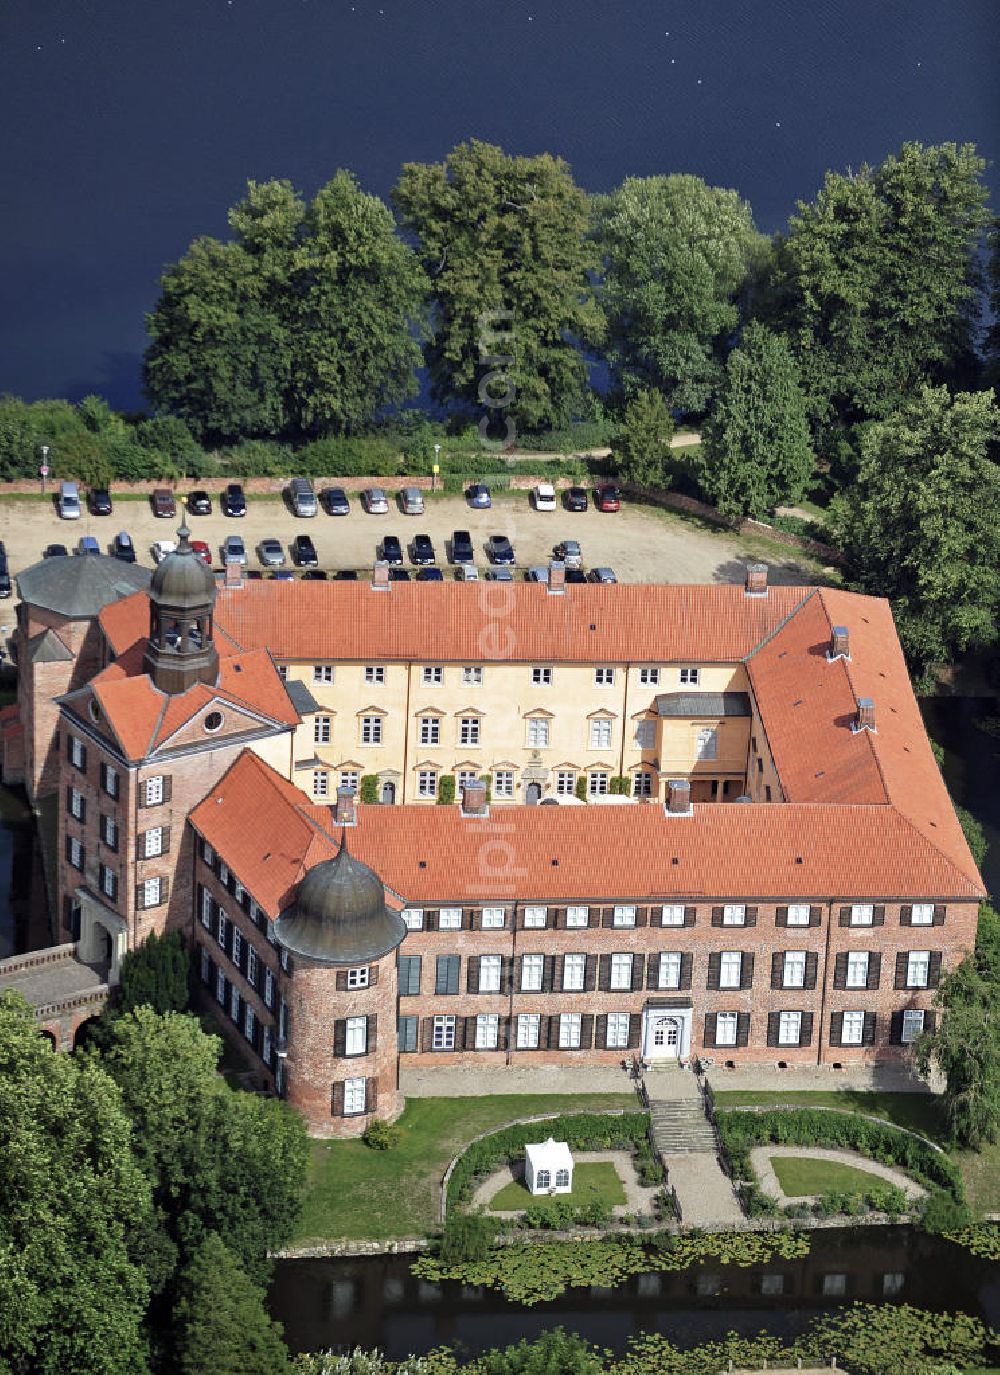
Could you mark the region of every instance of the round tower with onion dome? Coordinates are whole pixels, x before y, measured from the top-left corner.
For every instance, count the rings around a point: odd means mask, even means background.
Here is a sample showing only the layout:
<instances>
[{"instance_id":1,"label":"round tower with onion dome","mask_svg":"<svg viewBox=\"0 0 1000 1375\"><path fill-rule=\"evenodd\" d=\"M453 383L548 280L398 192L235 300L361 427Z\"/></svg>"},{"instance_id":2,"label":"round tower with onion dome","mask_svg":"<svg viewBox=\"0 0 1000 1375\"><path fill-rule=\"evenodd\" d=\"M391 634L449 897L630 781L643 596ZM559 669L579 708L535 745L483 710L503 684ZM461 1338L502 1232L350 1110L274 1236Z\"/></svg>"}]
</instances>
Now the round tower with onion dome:
<instances>
[{"instance_id":1,"label":"round tower with onion dome","mask_svg":"<svg viewBox=\"0 0 1000 1375\"><path fill-rule=\"evenodd\" d=\"M274 936L288 956L280 984L286 1010L285 1026L279 1026L279 1055L284 1061L284 1087L287 1101L303 1114L312 1136L359 1137L373 1119L394 1121L404 1106L397 1082L397 991L396 952L407 932L401 916L386 905L384 885L369 867L350 856L345 826L337 855L312 867L299 882L294 899L274 924Z\"/></svg>"}]
</instances>

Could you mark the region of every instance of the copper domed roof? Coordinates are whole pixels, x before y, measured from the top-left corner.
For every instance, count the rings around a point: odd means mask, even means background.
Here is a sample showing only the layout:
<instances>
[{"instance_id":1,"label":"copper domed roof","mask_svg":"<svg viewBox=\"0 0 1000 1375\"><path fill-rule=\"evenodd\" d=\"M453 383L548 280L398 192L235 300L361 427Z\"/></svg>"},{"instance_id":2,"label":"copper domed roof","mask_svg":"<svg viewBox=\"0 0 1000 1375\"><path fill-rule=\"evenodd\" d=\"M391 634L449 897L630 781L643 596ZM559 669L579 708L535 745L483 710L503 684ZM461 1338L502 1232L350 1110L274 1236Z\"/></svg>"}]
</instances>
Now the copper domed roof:
<instances>
[{"instance_id":1,"label":"copper domed roof","mask_svg":"<svg viewBox=\"0 0 1000 1375\"><path fill-rule=\"evenodd\" d=\"M190 532L184 523L177 531L179 542L176 550L165 557L153 573L149 589L150 600L174 609L192 609L215 603L216 583L211 569L193 550L189 541Z\"/></svg>"},{"instance_id":2,"label":"copper domed roof","mask_svg":"<svg viewBox=\"0 0 1000 1375\"><path fill-rule=\"evenodd\" d=\"M280 915L275 924L274 933L278 941L291 952L331 964L357 965L379 958L397 947L407 932L400 915L386 906L384 884L368 866L353 858L348 851L345 831L337 855L316 865L308 871L298 886L294 901Z\"/></svg>"}]
</instances>

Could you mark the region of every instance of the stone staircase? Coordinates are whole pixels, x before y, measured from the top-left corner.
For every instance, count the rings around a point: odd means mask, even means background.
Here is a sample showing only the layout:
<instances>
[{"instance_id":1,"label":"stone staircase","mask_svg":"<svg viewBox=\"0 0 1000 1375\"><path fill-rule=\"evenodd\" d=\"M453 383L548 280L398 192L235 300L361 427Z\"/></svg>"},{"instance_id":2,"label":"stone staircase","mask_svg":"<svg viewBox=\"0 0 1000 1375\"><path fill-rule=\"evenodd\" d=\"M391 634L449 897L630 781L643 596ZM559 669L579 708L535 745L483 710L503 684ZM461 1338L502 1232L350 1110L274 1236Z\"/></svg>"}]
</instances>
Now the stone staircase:
<instances>
[{"instance_id":1,"label":"stone staircase","mask_svg":"<svg viewBox=\"0 0 1000 1375\"><path fill-rule=\"evenodd\" d=\"M701 1152L715 1154L716 1146L713 1128L706 1118L700 1098L692 1099L655 1098L647 1083L650 1099L651 1131L654 1146L662 1156L680 1153Z\"/></svg>"},{"instance_id":2,"label":"stone staircase","mask_svg":"<svg viewBox=\"0 0 1000 1375\"><path fill-rule=\"evenodd\" d=\"M682 1221L687 1224L721 1228L737 1225L742 1219L742 1211L719 1161L714 1128L705 1115L704 1101L692 1070L676 1067L647 1069L642 1079L650 1112L652 1141L667 1170L668 1180L679 1204Z\"/></svg>"}]
</instances>

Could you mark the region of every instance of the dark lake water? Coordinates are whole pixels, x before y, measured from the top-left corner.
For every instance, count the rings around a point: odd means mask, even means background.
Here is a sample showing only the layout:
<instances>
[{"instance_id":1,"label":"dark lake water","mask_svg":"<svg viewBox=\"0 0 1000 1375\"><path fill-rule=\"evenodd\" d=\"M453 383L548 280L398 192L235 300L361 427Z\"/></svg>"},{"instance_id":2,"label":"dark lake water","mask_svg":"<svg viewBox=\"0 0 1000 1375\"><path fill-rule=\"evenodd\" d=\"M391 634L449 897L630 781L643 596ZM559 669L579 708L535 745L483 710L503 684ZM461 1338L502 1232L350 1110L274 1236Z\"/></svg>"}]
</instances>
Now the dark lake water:
<instances>
[{"instance_id":1,"label":"dark lake water","mask_svg":"<svg viewBox=\"0 0 1000 1375\"><path fill-rule=\"evenodd\" d=\"M677 1273L641 1275L614 1290L596 1288L572 1290L558 1300L527 1309L511 1304L493 1291L450 1283L435 1286L411 1276L406 1258L282 1262L278 1265L270 1296L271 1313L284 1324L286 1340L295 1351L337 1347L378 1347L395 1359L445 1344L476 1352L533 1336L559 1324L603 1346L622 1351L629 1337L642 1331L662 1332L681 1346L692 1346L734 1331L747 1335L763 1330L790 1338L802 1332L816 1315L849 1301L905 1302L931 1310L968 1312L1000 1325L1000 1268L945 1242L899 1227L815 1232L810 1256L792 1262L777 1260L746 1269L709 1263Z\"/></svg>"},{"instance_id":2,"label":"dark lake water","mask_svg":"<svg viewBox=\"0 0 1000 1375\"><path fill-rule=\"evenodd\" d=\"M813 197L825 170L878 161L907 139L975 141L988 159L1000 155L1000 7L992 0L828 0L614 0L505 0L490 6L459 0L128 0L6 0L0 10L0 168L5 194L0 211L0 389L35 396L103 392L119 407L138 404L138 362L158 274L198 233L225 234L225 213L250 178L287 177L309 195L339 167L353 168L366 188L386 197L404 160L438 160L459 141L476 136L525 154L546 150L563 155L587 190L610 190L626 176L687 171L743 193L765 232L783 226L797 199Z\"/></svg>"}]
</instances>

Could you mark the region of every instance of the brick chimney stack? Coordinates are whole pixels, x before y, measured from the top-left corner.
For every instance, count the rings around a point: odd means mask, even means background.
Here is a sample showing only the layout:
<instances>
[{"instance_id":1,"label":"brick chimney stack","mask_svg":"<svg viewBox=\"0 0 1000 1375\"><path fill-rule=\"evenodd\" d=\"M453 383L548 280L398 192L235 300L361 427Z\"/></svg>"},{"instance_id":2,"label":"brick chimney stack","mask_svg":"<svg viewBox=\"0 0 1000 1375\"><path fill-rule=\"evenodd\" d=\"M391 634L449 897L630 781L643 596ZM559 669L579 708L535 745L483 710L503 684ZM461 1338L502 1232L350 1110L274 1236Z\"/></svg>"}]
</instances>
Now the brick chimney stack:
<instances>
[{"instance_id":1,"label":"brick chimney stack","mask_svg":"<svg viewBox=\"0 0 1000 1375\"><path fill-rule=\"evenodd\" d=\"M859 697L856 702L857 710L855 721L852 728L855 733L865 730L875 733L876 729L875 704L871 698Z\"/></svg>"},{"instance_id":2,"label":"brick chimney stack","mask_svg":"<svg viewBox=\"0 0 1000 1375\"><path fill-rule=\"evenodd\" d=\"M372 588L376 590L390 590L389 565L385 560L376 560L373 567L372 582Z\"/></svg>"},{"instance_id":3,"label":"brick chimney stack","mask_svg":"<svg viewBox=\"0 0 1000 1375\"><path fill-rule=\"evenodd\" d=\"M467 816L484 816L488 814L488 807L486 797L486 784L482 779L478 779L473 782L465 784L462 790L461 813Z\"/></svg>"},{"instance_id":4,"label":"brick chimney stack","mask_svg":"<svg viewBox=\"0 0 1000 1375\"><path fill-rule=\"evenodd\" d=\"M336 802L334 810L334 820L337 825L355 825L357 821L356 806L356 797L354 792L351 788L340 787L337 791Z\"/></svg>"},{"instance_id":5,"label":"brick chimney stack","mask_svg":"<svg viewBox=\"0 0 1000 1375\"><path fill-rule=\"evenodd\" d=\"M768 587L768 568L766 564L760 563L755 563L747 566L745 576L745 595L750 596L763 597L767 595Z\"/></svg>"},{"instance_id":6,"label":"brick chimney stack","mask_svg":"<svg viewBox=\"0 0 1000 1375\"><path fill-rule=\"evenodd\" d=\"M224 581L224 585L227 590L236 590L241 589L244 585L244 573L243 566L239 563L235 561L229 561L225 564Z\"/></svg>"},{"instance_id":7,"label":"brick chimney stack","mask_svg":"<svg viewBox=\"0 0 1000 1375\"><path fill-rule=\"evenodd\" d=\"M839 625L832 627L830 645L828 656L830 662L839 658L850 659L849 644L849 635L847 627Z\"/></svg>"},{"instance_id":8,"label":"brick chimney stack","mask_svg":"<svg viewBox=\"0 0 1000 1375\"><path fill-rule=\"evenodd\" d=\"M668 788L667 812L671 815L687 815L691 813L690 784L688 780L669 780Z\"/></svg>"},{"instance_id":9,"label":"brick chimney stack","mask_svg":"<svg viewBox=\"0 0 1000 1375\"><path fill-rule=\"evenodd\" d=\"M562 594L565 590L565 563L561 560L551 560L549 567L549 575L547 589L550 594Z\"/></svg>"}]
</instances>

